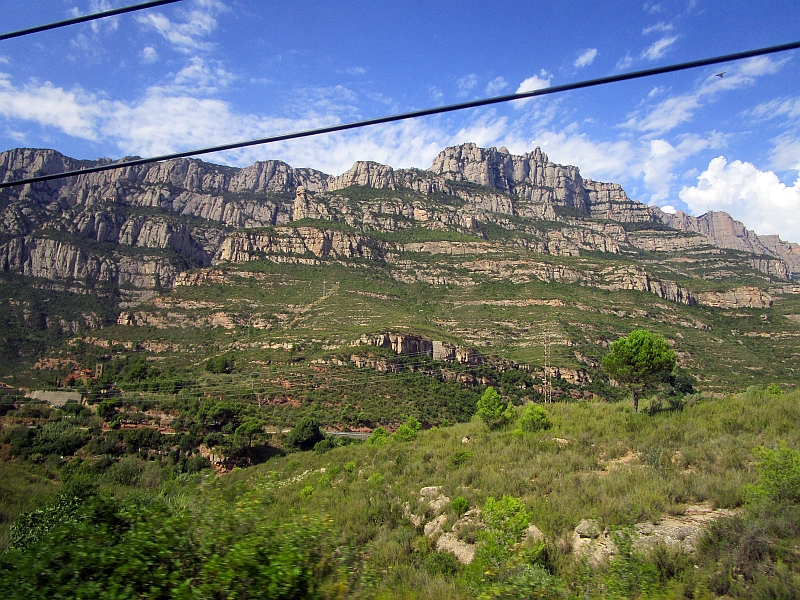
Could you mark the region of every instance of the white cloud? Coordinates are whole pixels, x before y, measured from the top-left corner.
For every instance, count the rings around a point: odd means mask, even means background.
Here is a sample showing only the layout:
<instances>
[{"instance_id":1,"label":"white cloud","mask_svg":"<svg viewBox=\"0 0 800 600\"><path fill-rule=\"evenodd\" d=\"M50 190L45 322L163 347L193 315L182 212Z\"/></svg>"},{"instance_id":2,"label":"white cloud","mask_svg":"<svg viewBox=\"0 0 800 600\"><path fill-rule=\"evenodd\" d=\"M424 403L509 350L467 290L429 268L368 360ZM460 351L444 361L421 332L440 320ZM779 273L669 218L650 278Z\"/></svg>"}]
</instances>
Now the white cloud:
<instances>
[{"instance_id":1,"label":"white cloud","mask_svg":"<svg viewBox=\"0 0 800 600\"><path fill-rule=\"evenodd\" d=\"M708 209L728 212L736 219L742 221L759 234L778 234L791 241L800 241L800 174L792 186L784 185L773 172L760 170L750 163L737 160L729 163L722 155L712 160L705 172L699 175L697 186L681 188L679 196L695 214L705 213Z\"/></svg>"},{"instance_id":2,"label":"white cloud","mask_svg":"<svg viewBox=\"0 0 800 600\"><path fill-rule=\"evenodd\" d=\"M6 129L3 135L9 138L14 140L18 143L25 144L26 136L24 132L16 131L17 130Z\"/></svg>"},{"instance_id":3,"label":"white cloud","mask_svg":"<svg viewBox=\"0 0 800 600\"><path fill-rule=\"evenodd\" d=\"M84 14L78 7L72 7L69 11L72 17L79 17L87 14L91 14L109 11L115 8L108 0L91 0L89 10ZM114 16L96 20L90 22L90 26L94 33L98 33L103 29L110 31L116 30L119 25L119 16Z\"/></svg>"},{"instance_id":4,"label":"white cloud","mask_svg":"<svg viewBox=\"0 0 800 600\"><path fill-rule=\"evenodd\" d=\"M664 212L669 214L673 214L677 212L676 208L674 206L670 205L666 205L659 208Z\"/></svg>"},{"instance_id":5,"label":"white cloud","mask_svg":"<svg viewBox=\"0 0 800 600\"><path fill-rule=\"evenodd\" d=\"M484 147L495 145L508 131L508 121L506 117L497 117L496 112L492 110L475 119L465 127L458 131L446 144L448 146L469 142L473 142L479 146Z\"/></svg>"},{"instance_id":6,"label":"white cloud","mask_svg":"<svg viewBox=\"0 0 800 600\"><path fill-rule=\"evenodd\" d=\"M459 90L459 95L464 96L468 95L474 88L477 85L478 79L477 75L473 73L460 78L457 82L457 86Z\"/></svg>"},{"instance_id":7,"label":"white cloud","mask_svg":"<svg viewBox=\"0 0 800 600\"><path fill-rule=\"evenodd\" d=\"M362 75L367 73L367 69L364 68L359 66L349 68L344 71L348 74L355 75Z\"/></svg>"},{"instance_id":8,"label":"white cloud","mask_svg":"<svg viewBox=\"0 0 800 600\"><path fill-rule=\"evenodd\" d=\"M659 22L654 25L647 27L642 30L642 35L648 35L652 33L665 33L673 30L673 26L674 25L662 22Z\"/></svg>"},{"instance_id":9,"label":"white cloud","mask_svg":"<svg viewBox=\"0 0 800 600\"><path fill-rule=\"evenodd\" d=\"M143 62L147 64L152 64L158 61L158 54L156 50L152 47L148 46L143 49L141 53L141 57Z\"/></svg>"},{"instance_id":10,"label":"white cloud","mask_svg":"<svg viewBox=\"0 0 800 600\"><path fill-rule=\"evenodd\" d=\"M767 120L782 117L790 119L796 119L800 118L800 97L776 99L769 102L760 104L748 111L743 114L759 119Z\"/></svg>"},{"instance_id":11,"label":"white cloud","mask_svg":"<svg viewBox=\"0 0 800 600\"><path fill-rule=\"evenodd\" d=\"M644 51L642 53L641 57L650 61L659 59L664 56L671 45L677 41L677 36L673 36L669 37L663 37L654 43Z\"/></svg>"},{"instance_id":12,"label":"white cloud","mask_svg":"<svg viewBox=\"0 0 800 600\"><path fill-rule=\"evenodd\" d=\"M136 17L139 22L153 29L174 46L179 51L187 53L212 49L212 45L200 40L211 34L217 26L216 16L229 9L220 0L195 0L191 9L179 11L183 18L183 22L174 22L162 13L150 11L146 12Z\"/></svg>"},{"instance_id":13,"label":"white cloud","mask_svg":"<svg viewBox=\"0 0 800 600\"><path fill-rule=\"evenodd\" d=\"M796 170L800 171L800 138L795 134L787 133L777 137L773 141L773 147L770 153L771 165L774 168L780 170Z\"/></svg>"},{"instance_id":14,"label":"white cloud","mask_svg":"<svg viewBox=\"0 0 800 600\"><path fill-rule=\"evenodd\" d=\"M227 87L234 78L233 74L225 70L221 64L212 65L199 57L193 57L186 66L177 73L174 78L174 85L168 88L173 90L178 89L192 95L203 95L216 93L219 89Z\"/></svg>"},{"instance_id":15,"label":"white cloud","mask_svg":"<svg viewBox=\"0 0 800 600\"><path fill-rule=\"evenodd\" d=\"M0 64L10 64L10 59L6 56L4 56L0 55Z\"/></svg>"},{"instance_id":16,"label":"white cloud","mask_svg":"<svg viewBox=\"0 0 800 600\"><path fill-rule=\"evenodd\" d=\"M638 112L632 113L625 124L628 128L653 135L660 135L692 119L696 110L715 99L721 92L734 90L755 84L757 76L776 74L787 60L774 60L767 57L757 57L739 63L731 67L729 72L722 78L710 73L696 90L690 93L673 96L664 100L652 107L646 115L640 117Z\"/></svg>"},{"instance_id":17,"label":"white cloud","mask_svg":"<svg viewBox=\"0 0 800 600\"><path fill-rule=\"evenodd\" d=\"M663 7L661 3L646 2L643 7L643 10L652 14L661 12L663 11Z\"/></svg>"},{"instance_id":18,"label":"white cloud","mask_svg":"<svg viewBox=\"0 0 800 600\"><path fill-rule=\"evenodd\" d=\"M625 70L631 66L634 62L634 58L630 54L629 52L626 52L626 55L618 61L616 65L616 69L621 71Z\"/></svg>"},{"instance_id":19,"label":"white cloud","mask_svg":"<svg viewBox=\"0 0 800 600\"><path fill-rule=\"evenodd\" d=\"M493 96L498 95L509 85L504 78L500 76L489 82L486 87L485 91L488 96Z\"/></svg>"},{"instance_id":20,"label":"white cloud","mask_svg":"<svg viewBox=\"0 0 800 600\"><path fill-rule=\"evenodd\" d=\"M573 64L574 67L579 68L591 65L594 61L598 53L597 48L591 48L583 51L576 60Z\"/></svg>"},{"instance_id":21,"label":"white cloud","mask_svg":"<svg viewBox=\"0 0 800 600\"><path fill-rule=\"evenodd\" d=\"M441 90L434 86L428 86L427 91L435 103L440 103L443 98L444 94Z\"/></svg>"},{"instance_id":22,"label":"white cloud","mask_svg":"<svg viewBox=\"0 0 800 600\"><path fill-rule=\"evenodd\" d=\"M522 81L518 87L515 93L520 93L544 89L550 87L552 76L546 70L542 69L538 75L534 75ZM534 98L527 98L524 99L512 101L512 105L516 108L521 108Z\"/></svg>"},{"instance_id":23,"label":"white cloud","mask_svg":"<svg viewBox=\"0 0 800 600\"><path fill-rule=\"evenodd\" d=\"M34 80L20 89L13 86L8 75L0 73L0 115L7 118L33 122L44 127L52 127L69 135L88 140L97 140L96 123L102 110L98 104L98 99L78 86L69 91L62 88L53 86L50 82L40 83Z\"/></svg>"}]
</instances>

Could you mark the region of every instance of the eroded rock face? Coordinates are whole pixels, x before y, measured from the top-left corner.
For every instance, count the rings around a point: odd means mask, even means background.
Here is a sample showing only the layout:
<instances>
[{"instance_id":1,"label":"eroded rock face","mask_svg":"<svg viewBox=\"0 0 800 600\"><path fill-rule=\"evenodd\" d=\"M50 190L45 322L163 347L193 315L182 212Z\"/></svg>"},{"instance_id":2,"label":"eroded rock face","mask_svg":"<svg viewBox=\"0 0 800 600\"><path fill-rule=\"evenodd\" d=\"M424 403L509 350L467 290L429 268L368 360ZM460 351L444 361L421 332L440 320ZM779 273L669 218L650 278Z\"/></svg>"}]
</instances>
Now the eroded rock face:
<instances>
[{"instance_id":1,"label":"eroded rock face","mask_svg":"<svg viewBox=\"0 0 800 600\"><path fill-rule=\"evenodd\" d=\"M180 271L224 261L242 262L265 256L277 262L313 263L321 258L379 260L398 266L393 275L403 282L425 282L437 285L475 285L475 278L430 267L420 269L402 255L421 253L474 257L463 265L481 276L521 283L532 280L569 282L612 289L646 290L670 301L693 304L697 299L688 291L671 282L652 279L642 268L615 267L597 274L563 265L491 258L505 249L502 242L420 242L392 245L358 232L370 231L393 232L416 228L457 231L481 237L484 226L498 227L518 233L506 243L539 254L579 258L587 252L615 254L635 248L656 252L690 251L710 244L753 254L750 266L772 278L786 279L800 273L800 247L773 236L758 236L724 213L711 212L700 217L666 213L629 199L620 185L583 179L576 167L553 164L539 148L518 157L505 150L466 144L442 150L428 170L396 169L373 162L359 162L336 178L311 169L298 169L279 161L263 161L242 169L183 159L82 175L9 190L0 217L0 268L22 275L82 283L105 282L147 292L171 286ZM109 160L77 161L50 150L19 149L0 153L0 181L77 169ZM333 220L354 230L280 227L299 219ZM678 231L641 231L628 234L618 223L648 223L671 226ZM345 191L353 186L389 190L373 197ZM558 222L558 226L540 226L537 221Z\"/></svg>"},{"instance_id":2,"label":"eroded rock face","mask_svg":"<svg viewBox=\"0 0 800 600\"><path fill-rule=\"evenodd\" d=\"M738 308L770 308L773 303L773 299L770 294L758 288L748 286L744 286L725 292L706 292L698 294L698 302L703 305L729 309Z\"/></svg>"},{"instance_id":3,"label":"eroded rock face","mask_svg":"<svg viewBox=\"0 0 800 600\"><path fill-rule=\"evenodd\" d=\"M286 227L279 230L263 232L238 232L226 238L214 257L214 262L230 262L241 263L271 255L288 256L310 256L316 258L334 258L347 259L362 258L379 261L383 256L383 250L380 243L367 236L335 230L326 230L309 227Z\"/></svg>"}]
</instances>

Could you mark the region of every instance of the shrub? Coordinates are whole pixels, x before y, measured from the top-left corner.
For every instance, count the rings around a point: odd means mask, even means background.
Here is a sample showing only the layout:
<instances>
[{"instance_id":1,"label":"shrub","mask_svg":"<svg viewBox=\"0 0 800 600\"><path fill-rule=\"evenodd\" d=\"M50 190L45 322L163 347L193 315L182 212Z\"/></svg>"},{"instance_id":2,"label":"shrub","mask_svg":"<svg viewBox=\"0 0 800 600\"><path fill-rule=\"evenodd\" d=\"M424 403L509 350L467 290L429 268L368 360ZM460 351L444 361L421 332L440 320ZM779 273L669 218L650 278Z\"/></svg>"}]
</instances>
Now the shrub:
<instances>
[{"instance_id":1,"label":"shrub","mask_svg":"<svg viewBox=\"0 0 800 600\"><path fill-rule=\"evenodd\" d=\"M462 496L458 496L451 501L451 509L460 517L465 513L466 513L469 507L469 504L466 498Z\"/></svg>"},{"instance_id":2,"label":"shrub","mask_svg":"<svg viewBox=\"0 0 800 600\"><path fill-rule=\"evenodd\" d=\"M519 427L522 431L529 432L534 432L549 429L551 424L545 410L540 406L536 404L530 403L523 410L519 420Z\"/></svg>"},{"instance_id":3,"label":"shrub","mask_svg":"<svg viewBox=\"0 0 800 600\"><path fill-rule=\"evenodd\" d=\"M766 387L766 393L772 395L783 395L784 391L778 384L772 383Z\"/></svg>"},{"instance_id":4,"label":"shrub","mask_svg":"<svg viewBox=\"0 0 800 600\"><path fill-rule=\"evenodd\" d=\"M370 436L366 441L367 444L372 445L378 446L384 444L389 439L389 435L388 431L384 428L379 426L380 427L375 428Z\"/></svg>"},{"instance_id":5,"label":"shrub","mask_svg":"<svg viewBox=\"0 0 800 600\"><path fill-rule=\"evenodd\" d=\"M343 468L345 472L350 473L351 473L355 472L356 468L356 463L353 461L347 461L349 462L345 463Z\"/></svg>"},{"instance_id":6,"label":"shrub","mask_svg":"<svg viewBox=\"0 0 800 600\"><path fill-rule=\"evenodd\" d=\"M336 442L331 438L325 438L315 444L313 448L314 452L321 454L326 452L336 447Z\"/></svg>"},{"instance_id":7,"label":"shrub","mask_svg":"<svg viewBox=\"0 0 800 600\"><path fill-rule=\"evenodd\" d=\"M397 441L411 441L415 439L418 432L421 428L420 422L414 416L409 416L405 423L401 425L392 437Z\"/></svg>"},{"instance_id":8,"label":"shrub","mask_svg":"<svg viewBox=\"0 0 800 600\"><path fill-rule=\"evenodd\" d=\"M379 473L373 473L368 479L368 484L372 487L379 488L383 486L385 481L383 476Z\"/></svg>"},{"instance_id":9,"label":"shrub","mask_svg":"<svg viewBox=\"0 0 800 600\"><path fill-rule=\"evenodd\" d=\"M800 502L800 451L789 448L785 443L781 443L776 449L769 449L762 447L755 448L753 452L756 458L756 468L758 475L757 483L749 488L752 493L757 496L765 496L777 501Z\"/></svg>"},{"instance_id":10,"label":"shrub","mask_svg":"<svg viewBox=\"0 0 800 600\"><path fill-rule=\"evenodd\" d=\"M472 458L473 454L472 452L465 451L461 450L463 451L458 451L449 457L448 462L449 466L454 469L459 467L467 462Z\"/></svg>"},{"instance_id":11,"label":"shrub","mask_svg":"<svg viewBox=\"0 0 800 600\"><path fill-rule=\"evenodd\" d=\"M307 485L301 490L300 495L303 500L307 500L311 498L314 492L314 487L311 485Z\"/></svg>"}]
</instances>

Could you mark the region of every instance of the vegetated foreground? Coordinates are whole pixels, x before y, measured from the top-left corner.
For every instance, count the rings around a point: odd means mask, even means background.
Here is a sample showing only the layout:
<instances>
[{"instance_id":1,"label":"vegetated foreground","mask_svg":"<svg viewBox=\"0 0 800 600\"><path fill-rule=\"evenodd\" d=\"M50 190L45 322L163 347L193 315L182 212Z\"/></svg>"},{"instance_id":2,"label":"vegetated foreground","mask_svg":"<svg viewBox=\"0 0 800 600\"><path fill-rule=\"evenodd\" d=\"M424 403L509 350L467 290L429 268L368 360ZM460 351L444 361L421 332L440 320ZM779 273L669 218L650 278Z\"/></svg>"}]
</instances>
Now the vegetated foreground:
<instances>
[{"instance_id":1,"label":"vegetated foreground","mask_svg":"<svg viewBox=\"0 0 800 600\"><path fill-rule=\"evenodd\" d=\"M378 428L369 441L340 447L322 442L311 452L294 452L253 467L220 475L179 465L174 456L130 453L110 467L102 458L87 455L59 465L2 462L2 517L15 522L7 536L8 550L0 556L0 589L4 598L171 598L419 597L424 598L794 598L800 596L800 393L783 394L774 386L716 400L690 396L668 408L655 403L634 414L629 403L581 402L512 407L498 420L491 420L492 397L486 392L473 421L424 431L410 418L393 436ZM20 494L32 494L42 509L15 517Z\"/></svg>"}]
</instances>

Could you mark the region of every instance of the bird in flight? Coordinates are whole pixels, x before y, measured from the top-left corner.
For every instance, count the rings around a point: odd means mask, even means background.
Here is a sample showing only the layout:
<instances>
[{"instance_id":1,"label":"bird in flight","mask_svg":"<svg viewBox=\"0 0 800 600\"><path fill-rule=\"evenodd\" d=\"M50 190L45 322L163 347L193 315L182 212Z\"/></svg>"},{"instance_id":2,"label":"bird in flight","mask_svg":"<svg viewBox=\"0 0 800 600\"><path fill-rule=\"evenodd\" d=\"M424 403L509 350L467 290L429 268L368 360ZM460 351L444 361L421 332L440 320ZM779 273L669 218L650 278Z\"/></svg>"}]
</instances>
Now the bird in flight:
<instances>
[{"instance_id":1,"label":"bird in flight","mask_svg":"<svg viewBox=\"0 0 800 600\"><path fill-rule=\"evenodd\" d=\"M726 72L720 72L715 75L720 78L723 78Z\"/></svg>"}]
</instances>

